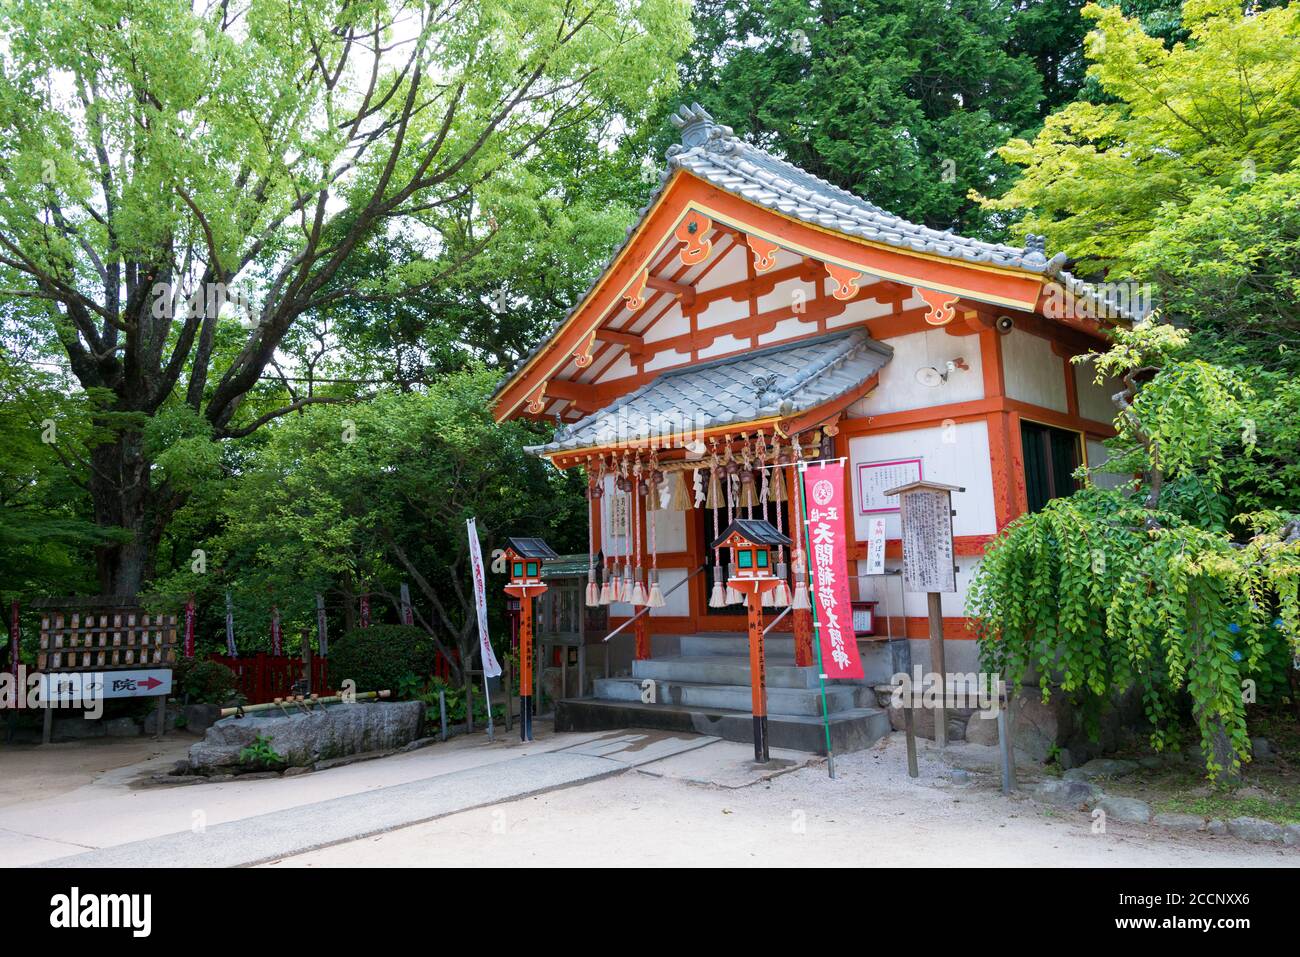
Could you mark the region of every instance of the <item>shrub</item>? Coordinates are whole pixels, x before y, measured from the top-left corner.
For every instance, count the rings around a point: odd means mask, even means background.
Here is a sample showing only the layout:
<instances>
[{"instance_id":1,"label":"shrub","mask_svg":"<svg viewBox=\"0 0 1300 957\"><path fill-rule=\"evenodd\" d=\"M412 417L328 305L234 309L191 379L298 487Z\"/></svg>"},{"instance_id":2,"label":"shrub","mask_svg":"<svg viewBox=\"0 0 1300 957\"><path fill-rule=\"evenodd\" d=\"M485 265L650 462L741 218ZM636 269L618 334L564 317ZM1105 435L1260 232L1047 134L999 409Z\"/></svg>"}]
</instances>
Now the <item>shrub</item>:
<instances>
[{"instance_id":1,"label":"shrub","mask_svg":"<svg viewBox=\"0 0 1300 957\"><path fill-rule=\"evenodd\" d=\"M177 694L188 696L189 702L199 704L225 704L236 696L236 677L233 671L224 665L217 662L193 658L182 658L176 665L174 671L174 684Z\"/></svg>"},{"instance_id":2,"label":"shrub","mask_svg":"<svg viewBox=\"0 0 1300 957\"><path fill-rule=\"evenodd\" d=\"M344 680L350 679L356 682L356 691L398 690L403 677L409 674L425 675L433 670L436 650L430 635L417 627L401 625L375 625L369 628L357 629L344 634L330 649L328 671L331 686L338 689Z\"/></svg>"}]
</instances>

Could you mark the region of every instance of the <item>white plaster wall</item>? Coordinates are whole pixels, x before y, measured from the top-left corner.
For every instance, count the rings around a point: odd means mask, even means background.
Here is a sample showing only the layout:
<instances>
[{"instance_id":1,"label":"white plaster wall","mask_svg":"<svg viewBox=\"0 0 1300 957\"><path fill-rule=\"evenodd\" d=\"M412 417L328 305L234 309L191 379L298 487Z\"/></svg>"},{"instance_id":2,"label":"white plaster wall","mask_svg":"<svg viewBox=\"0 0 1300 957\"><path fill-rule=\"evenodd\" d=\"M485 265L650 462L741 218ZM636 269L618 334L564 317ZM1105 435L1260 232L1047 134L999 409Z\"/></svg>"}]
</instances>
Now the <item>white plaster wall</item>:
<instances>
[{"instance_id":1,"label":"white plaster wall","mask_svg":"<svg viewBox=\"0 0 1300 957\"><path fill-rule=\"evenodd\" d=\"M595 378L595 382L602 383L631 375L636 371L627 353L623 352L604 370Z\"/></svg>"},{"instance_id":2,"label":"white plaster wall","mask_svg":"<svg viewBox=\"0 0 1300 957\"><path fill-rule=\"evenodd\" d=\"M778 321L771 331L757 337L760 345L776 344L789 339L812 334L817 331L815 324L805 322L798 316L789 318Z\"/></svg>"},{"instance_id":3,"label":"white plaster wall","mask_svg":"<svg viewBox=\"0 0 1300 957\"><path fill-rule=\"evenodd\" d=\"M683 569L661 569L659 574L661 591L665 593L665 603L662 607L650 609L650 617L686 617L690 615L689 600L690 586L683 586L671 594L667 594L668 590L684 579L688 572ZM610 617L630 617L636 611L630 603L615 602L608 605Z\"/></svg>"},{"instance_id":4,"label":"white plaster wall","mask_svg":"<svg viewBox=\"0 0 1300 957\"><path fill-rule=\"evenodd\" d=\"M687 585L680 588L671 594L667 594L671 588L685 579L688 573L687 569L661 569L659 573L660 586L665 595L665 603L662 607L650 609L650 617L685 617L690 615L689 598L691 586Z\"/></svg>"},{"instance_id":5,"label":"white plaster wall","mask_svg":"<svg viewBox=\"0 0 1300 957\"><path fill-rule=\"evenodd\" d=\"M705 329L749 317L749 300L738 301L727 297L709 302L707 307L697 314L696 324L699 329Z\"/></svg>"},{"instance_id":6,"label":"white plaster wall","mask_svg":"<svg viewBox=\"0 0 1300 957\"><path fill-rule=\"evenodd\" d=\"M858 493L858 464L918 457L922 459L923 478L961 487L966 491L953 494L953 528L955 536L988 535L997 531L986 422L980 421L912 430L855 436L849 442L849 479L852 490L856 538L860 541L865 539L869 516L862 514ZM898 512L878 513L886 519L886 536L891 539L902 538Z\"/></svg>"},{"instance_id":7,"label":"white plaster wall","mask_svg":"<svg viewBox=\"0 0 1300 957\"><path fill-rule=\"evenodd\" d=\"M697 291L706 291L735 283L748 278L747 256L752 255L744 242L737 244L732 244L725 252L721 261L694 283Z\"/></svg>"},{"instance_id":8,"label":"white plaster wall","mask_svg":"<svg viewBox=\"0 0 1300 957\"><path fill-rule=\"evenodd\" d=\"M1063 358L1055 354L1048 340L1014 328L1002 341L1005 383L1007 395L1015 399L1064 413L1068 411Z\"/></svg>"},{"instance_id":9,"label":"white plaster wall","mask_svg":"<svg viewBox=\"0 0 1300 957\"><path fill-rule=\"evenodd\" d=\"M757 304L759 313L792 306L795 301L795 291L801 292L803 303L810 303L816 294L816 286L796 278L779 284L769 293L758 298Z\"/></svg>"},{"instance_id":10,"label":"white plaster wall","mask_svg":"<svg viewBox=\"0 0 1300 957\"><path fill-rule=\"evenodd\" d=\"M880 371L879 385L870 395L851 406L848 413L849 417L859 417L981 399L984 395L979 337L975 335L955 337L939 328L882 340L894 348L893 358ZM947 381L936 387L923 386L916 378L917 369L934 367L942 371L947 361L962 357L970 368L953 372Z\"/></svg>"},{"instance_id":11,"label":"white plaster wall","mask_svg":"<svg viewBox=\"0 0 1300 957\"><path fill-rule=\"evenodd\" d=\"M877 615L928 617L928 601L926 593L902 592L902 576L898 574L870 576L858 579L856 595L859 600L878 602ZM941 594L941 604L944 617L966 617L965 600L967 590L980 562L979 557L958 555L955 560L958 569L956 577L957 592ZM901 570L902 559L887 559L885 565L887 571ZM867 567L865 561L859 561L856 574L864 575ZM883 620L879 629L883 634L885 626Z\"/></svg>"},{"instance_id":12,"label":"white plaster wall","mask_svg":"<svg viewBox=\"0 0 1300 957\"><path fill-rule=\"evenodd\" d=\"M679 307L675 305L658 319L645 331L643 338L647 344L690 333L690 322L681 312Z\"/></svg>"},{"instance_id":13,"label":"white plaster wall","mask_svg":"<svg viewBox=\"0 0 1300 957\"><path fill-rule=\"evenodd\" d=\"M828 317L825 324L829 332L841 328L864 323L871 319L892 314L895 307L889 303L883 303L873 300L863 300L851 304L841 315Z\"/></svg>"},{"instance_id":14,"label":"white plaster wall","mask_svg":"<svg viewBox=\"0 0 1300 957\"><path fill-rule=\"evenodd\" d=\"M659 554L667 554L684 552L687 546L686 533L686 517L689 513L672 510L660 510L647 513L647 521L654 520L657 550Z\"/></svg>"},{"instance_id":15,"label":"white plaster wall","mask_svg":"<svg viewBox=\"0 0 1300 957\"><path fill-rule=\"evenodd\" d=\"M701 361L712 357L732 354L750 347L752 341L748 338L739 338L730 334L718 337L708 348L699 349L698 354Z\"/></svg>"},{"instance_id":16,"label":"white plaster wall","mask_svg":"<svg viewBox=\"0 0 1300 957\"><path fill-rule=\"evenodd\" d=\"M1104 423L1112 423L1118 411L1110 397L1122 390L1123 384L1113 376L1105 376L1101 385L1094 384L1096 372L1092 362L1076 364L1075 373L1080 415L1085 418Z\"/></svg>"},{"instance_id":17,"label":"white plaster wall","mask_svg":"<svg viewBox=\"0 0 1300 957\"><path fill-rule=\"evenodd\" d=\"M681 365L690 361L690 352L684 353L674 348L662 351L643 364L643 371L649 372Z\"/></svg>"}]
</instances>

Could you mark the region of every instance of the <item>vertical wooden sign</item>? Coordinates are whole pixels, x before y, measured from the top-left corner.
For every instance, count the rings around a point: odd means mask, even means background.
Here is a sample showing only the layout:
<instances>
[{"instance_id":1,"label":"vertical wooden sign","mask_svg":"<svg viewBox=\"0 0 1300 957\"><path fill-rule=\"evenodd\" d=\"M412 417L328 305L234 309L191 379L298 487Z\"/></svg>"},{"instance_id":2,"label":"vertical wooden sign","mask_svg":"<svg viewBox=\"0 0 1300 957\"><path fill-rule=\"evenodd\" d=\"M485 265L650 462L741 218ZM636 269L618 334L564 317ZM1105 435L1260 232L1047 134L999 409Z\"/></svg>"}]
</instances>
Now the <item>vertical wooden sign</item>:
<instances>
[{"instance_id":1,"label":"vertical wooden sign","mask_svg":"<svg viewBox=\"0 0 1300 957\"><path fill-rule=\"evenodd\" d=\"M899 495L902 530L904 590L927 593L932 672L940 690L934 724L936 744L941 748L947 745L947 679L941 603L941 594L956 592L952 523L951 493L965 491L960 487L926 481L919 481L888 490L885 495Z\"/></svg>"}]
</instances>

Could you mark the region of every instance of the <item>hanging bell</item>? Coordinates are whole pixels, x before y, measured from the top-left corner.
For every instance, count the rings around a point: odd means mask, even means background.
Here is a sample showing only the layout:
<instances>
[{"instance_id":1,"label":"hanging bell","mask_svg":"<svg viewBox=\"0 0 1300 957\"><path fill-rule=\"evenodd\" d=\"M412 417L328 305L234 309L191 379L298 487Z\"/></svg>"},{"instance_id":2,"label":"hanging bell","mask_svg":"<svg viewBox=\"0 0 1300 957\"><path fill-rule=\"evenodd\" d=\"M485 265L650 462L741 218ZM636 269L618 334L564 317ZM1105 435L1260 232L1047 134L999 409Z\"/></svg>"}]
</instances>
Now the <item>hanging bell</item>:
<instances>
[{"instance_id":1,"label":"hanging bell","mask_svg":"<svg viewBox=\"0 0 1300 957\"><path fill-rule=\"evenodd\" d=\"M714 582L708 607L719 608L725 607L727 603L726 594L726 590L723 583L723 569L721 565L714 565Z\"/></svg>"},{"instance_id":2,"label":"hanging bell","mask_svg":"<svg viewBox=\"0 0 1300 957\"><path fill-rule=\"evenodd\" d=\"M794 594L793 598L791 602L791 607L796 610L809 610L811 607L806 583L801 575L796 582Z\"/></svg>"},{"instance_id":3,"label":"hanging bell","mask_svg":"<svg viewBox=\"0 0 1300 957\"><path fill-rule=\"evenodd\" d=\"M649 607L656 608L665 606L665 600L660 587L658 570L651 570L651 584L646 603Z\"/></svg>"},{"instance_id":4,"label":"hanging bell","mask_svg":"<svg viewBox=\"0 0 1300 957\"><path fill-rule=\"evenodd\" d=\"M790 593L787 581L787 566L783 561L777 564L777 576L778 582L776 587L772 593L774 607L785 607L790 604Z\"/></svg>"}]
</instances>

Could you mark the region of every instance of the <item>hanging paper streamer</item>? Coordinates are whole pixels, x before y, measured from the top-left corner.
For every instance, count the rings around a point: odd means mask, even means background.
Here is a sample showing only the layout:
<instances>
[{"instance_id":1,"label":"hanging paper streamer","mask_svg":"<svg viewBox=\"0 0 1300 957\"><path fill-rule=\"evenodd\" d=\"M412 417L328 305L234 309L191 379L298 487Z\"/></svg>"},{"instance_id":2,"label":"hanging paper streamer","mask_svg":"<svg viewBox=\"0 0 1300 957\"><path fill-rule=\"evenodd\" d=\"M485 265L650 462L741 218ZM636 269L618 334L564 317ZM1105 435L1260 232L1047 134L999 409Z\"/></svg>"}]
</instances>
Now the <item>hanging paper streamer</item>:
<instances>
[{"instance_id":1,"label":"hanging paper streamer","mask_svg":"<svg viewBox=\"0 0 1300 957\"><path fill-rule=\"evenodd\" d=\"M233 620L233 606L230 592L227 590L225 594L226 617L225 623L227 650L228 655L233 658L238 657L235 640Z\"/></svg>"},{"instance_id":2,"label":"hanging paper streamer","mask_svg":"<svg viewBox=\"0 0 1300 957\"><path fill-rule=\"evenodd\" d=\"M641 547L642 497L645 491L645 487L641 480L641 464L639 456L634 467L633 490L633 550L635 554L635 569L630 601L635 606L645 606L647 596L643 582L642 552Z\"/></svg>"},{"instance_id":3,"label":"hanging paper streamer","mask_svg":"<svg viewBox=\"0 0 1300 957\"><path fill-rule=\"evenodd\" d=\"M187 601L185 607L184 658L193 658L195 654L195 605L192 598ZM14 610L16 623L17 606L15 602ZM15 646L15 655L17 650Z\"/></svg>"},{"instance_id":4,"label":"hanging paper streamer","mask_svg":"<svg viewBox=\"0 0 1300 957\"><path fill-rule=\"evenodd\" d=\"M272 610L271 629L271 634L272 656L283 656L282 633L280 615L277 607L273 606Z\"/></svg>"},{"instance_id":5,"label":"hanging paper streamer","mask_svg":"<svg viewBox=\"0 0 1300 957\"><path fill-rule=\"evenodd\" d=\"M587 490L588 504L589 536L589 560L588 579L585 594L585 604L591 608L600 604L600 590L596 583L595 560L596 555L594 522L597 481L592 475L589 456L587 462L588 482Z\"/></svg>"},{"instance_id":6,"label":"hanging paper streamer","mask_svg":"<svg viewBox=\"0 0 1300 957\"><path fill-rule=\"evenodd\" d=\"M803 517L805 513L805 506L802 487L796 480L792 467L791 481L796 483L796 503L797 527L793 529L797 534L793 537L796 544L792 550L792 560L795 570L795 587L791 605L792 609L806 611L811 609L806 581L806 562L802 551L805 538Z\"/></svg>"},{"instance_id":7,"label":"hanging paper streamer","mask_svg":"<svg viewBox=\"0 0 1300 957\"><path fill-rule=\"evenodd\" d=\"M318 652L320 657L327 657L328 653L328 641L326 613L323 596L317 593L316 599L318 634Z\"/></svg>"},{"instance_id":8,"label":"hanging paper streamer","mask_svg":"<svg viewBox=\"0 0 1300 957\"><path fill-rule=\"evenodd\" d=\"M402 622L405 625L413 625L413 610L411 602L409 588L406 582L400 584L400 603Z\"/></svg>"},{"instance_id":9,"label":"hanging paper streamer","mask_svg":"<svg viewBox=\"0 0 1300 957\"><path fill-rule=\"evenodd\" d=\"M738 467L734 460L730 443L730 436L726 436L727 445L723 467L724 477L723 483L726 501L728 527L734 520L734 511L738 490ZM728 581L725 590L725 605L729 606L744 603L744 598L742 594L731 586Z\"/></svg>"}]
</instances>

